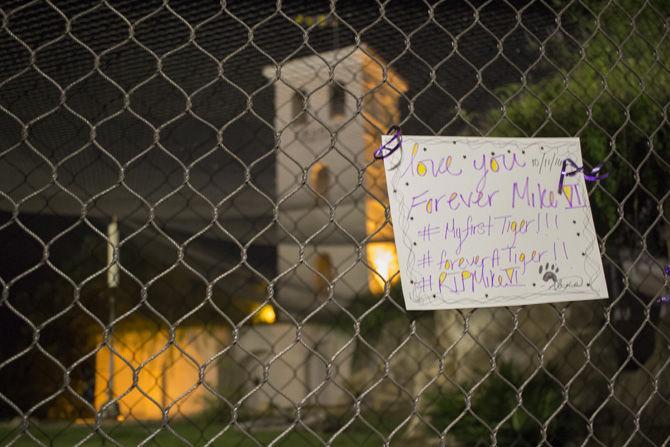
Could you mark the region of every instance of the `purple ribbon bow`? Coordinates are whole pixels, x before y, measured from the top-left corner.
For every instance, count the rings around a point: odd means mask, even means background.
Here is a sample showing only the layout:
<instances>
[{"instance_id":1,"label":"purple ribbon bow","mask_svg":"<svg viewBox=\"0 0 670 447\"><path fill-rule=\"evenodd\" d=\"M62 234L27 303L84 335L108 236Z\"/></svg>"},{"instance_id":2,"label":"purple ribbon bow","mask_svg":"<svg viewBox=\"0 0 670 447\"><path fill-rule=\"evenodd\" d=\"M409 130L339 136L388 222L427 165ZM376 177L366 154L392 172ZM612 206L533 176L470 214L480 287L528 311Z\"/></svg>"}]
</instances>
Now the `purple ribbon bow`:
<instances>
[{"instance_id":1,"label":"purple ribbon bow","mask_svg":"<svg viewBox=\"0 0 670 447\"><path fill-rule=\"evenodd\" d=\"M578 166L571 158L567 158L563 161L559 183L558 192L562 195L564 179L567 176L574 176L582 171L585 180L590 182L601 180L607 178L609 174L607 173L599 174L600 170L601 170L603 165L602 163L594 167L590 172L591 173L586 173L583 166ZM575 169L570 172L566 172L568 163Z\"/></svg>"},{"instance_id":2,"label":"purple ribbon bow","mask_svg":"<svg viewBox=\"0 0 670 447\"><path fill-rule=\"evenodd\" d=\"M397 150L401 149L402 141L402 137L400 129L398 126L391 126L387 132L387 134L393 134L393 138L386 143L375 150L374 154L374 158L378 160L382 160L389 156Z\"/></svg>"}]
</instances>

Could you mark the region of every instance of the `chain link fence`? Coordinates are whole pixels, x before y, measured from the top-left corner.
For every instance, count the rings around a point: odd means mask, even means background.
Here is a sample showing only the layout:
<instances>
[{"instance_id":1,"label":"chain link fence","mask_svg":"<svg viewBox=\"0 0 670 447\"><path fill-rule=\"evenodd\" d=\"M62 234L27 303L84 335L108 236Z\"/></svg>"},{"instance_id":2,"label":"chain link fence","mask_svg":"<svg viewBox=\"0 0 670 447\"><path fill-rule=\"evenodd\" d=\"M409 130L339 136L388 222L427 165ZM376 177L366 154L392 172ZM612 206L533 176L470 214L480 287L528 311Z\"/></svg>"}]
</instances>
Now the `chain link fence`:
<instances>
[{"instance_id":1,"label":"chain link fence","mask_svg":"<svg viewBox=\"0 0 670 447\"><path fill-rule=\"evenodd\" d=\"M670 11L665 1L632 0L279 2L98 1L3 1L0 37L0 283L0 444L21 446L122 445L343 445L660 446L670 441L670 345L664 268L670 255L670 69ZM461 311L405 312L382 167L371 155L392 123L415 135L579 136L587 164L605 163L610 177L589 189L611 300Z\"/></svg>"}]
</instances>

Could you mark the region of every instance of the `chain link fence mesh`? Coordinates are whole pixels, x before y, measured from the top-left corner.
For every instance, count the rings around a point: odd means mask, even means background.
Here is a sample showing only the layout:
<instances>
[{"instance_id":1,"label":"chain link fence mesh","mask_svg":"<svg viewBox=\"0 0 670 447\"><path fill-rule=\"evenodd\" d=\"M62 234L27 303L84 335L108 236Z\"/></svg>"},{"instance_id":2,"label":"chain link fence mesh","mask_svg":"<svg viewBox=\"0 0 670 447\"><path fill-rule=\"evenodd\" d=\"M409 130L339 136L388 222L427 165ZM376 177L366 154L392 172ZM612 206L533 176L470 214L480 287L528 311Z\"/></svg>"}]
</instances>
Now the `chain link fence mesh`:
<instances>
[{"instance_id":1,"label":"chain link fence mesh","mask_svg":"<svg viewBox=\"0 0 670 447\"><path fill-rule=\"evenodd\" d=\"M239 2L233 1L4 1L0 7L0 236L3 252L0 268L0 445L311 445L666 445L670 438L669 339L663 268L670 256L669 9L664 1L493 1ZM610 178L589 189L611 298L595 302L425 313L404 311L382 168L371 157L382 133L393 123L416 135L578 136L588 165L606 162Z\"/></svg>"}]
</instances>

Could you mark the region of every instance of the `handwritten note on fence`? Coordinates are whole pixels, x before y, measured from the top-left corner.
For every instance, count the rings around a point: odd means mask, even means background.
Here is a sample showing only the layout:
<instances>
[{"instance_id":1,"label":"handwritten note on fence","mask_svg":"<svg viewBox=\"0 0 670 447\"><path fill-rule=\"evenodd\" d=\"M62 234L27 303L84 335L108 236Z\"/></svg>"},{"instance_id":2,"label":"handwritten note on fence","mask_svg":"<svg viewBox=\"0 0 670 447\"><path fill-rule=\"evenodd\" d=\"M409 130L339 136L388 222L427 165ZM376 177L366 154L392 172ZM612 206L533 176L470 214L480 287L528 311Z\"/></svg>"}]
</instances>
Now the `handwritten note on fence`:
<instances>
[{"instance_id":1,"label":"handwritten note on fence","mask_svg":"<svg viewBox=\"0 0 670 447\"><path fill-rule=\"evenodd\" d=\"M601 259L587 192L582 174L566 177L560 195L558 185L563 160L569 158L582 166L579 140L574 138L471 138L403 136L402 147L384 160L404 298L408 310L442 309L521 305L552 302L608 298ZM386 143L392 136L383 136L381 142Z\"/></svg>"}]
</instances>

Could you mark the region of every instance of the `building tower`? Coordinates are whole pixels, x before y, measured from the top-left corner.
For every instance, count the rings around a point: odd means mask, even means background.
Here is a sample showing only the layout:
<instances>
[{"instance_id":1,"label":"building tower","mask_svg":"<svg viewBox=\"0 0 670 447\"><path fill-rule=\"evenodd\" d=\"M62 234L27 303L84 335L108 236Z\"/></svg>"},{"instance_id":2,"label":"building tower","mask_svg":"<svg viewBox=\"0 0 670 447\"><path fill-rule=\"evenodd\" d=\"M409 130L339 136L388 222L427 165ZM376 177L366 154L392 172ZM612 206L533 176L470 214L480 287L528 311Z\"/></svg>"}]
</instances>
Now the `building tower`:
<instances>
[{"instance_id":1,"label":"building tower","mask_svg":"<svg viewBox=\"0 0 670 447\"><path fill-rule=\"evenodd\" d=\"M398 100L407 89L407 84L368 48L353 46L294 59L278 67L269 65L262 73L273 82L275 90L275 126L279 139L276 161L276 194L280 227L277 237L278 276L277 301L291 310L312 310L332 294L342 305L360 293L383 291L384 281L398 271L391 226L385 223L386 186L382 162L373 162L373 153L380 143L380 135L400 118Z\"/></svg>"}]
</instances>

